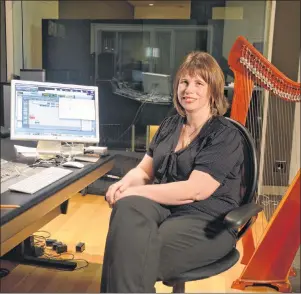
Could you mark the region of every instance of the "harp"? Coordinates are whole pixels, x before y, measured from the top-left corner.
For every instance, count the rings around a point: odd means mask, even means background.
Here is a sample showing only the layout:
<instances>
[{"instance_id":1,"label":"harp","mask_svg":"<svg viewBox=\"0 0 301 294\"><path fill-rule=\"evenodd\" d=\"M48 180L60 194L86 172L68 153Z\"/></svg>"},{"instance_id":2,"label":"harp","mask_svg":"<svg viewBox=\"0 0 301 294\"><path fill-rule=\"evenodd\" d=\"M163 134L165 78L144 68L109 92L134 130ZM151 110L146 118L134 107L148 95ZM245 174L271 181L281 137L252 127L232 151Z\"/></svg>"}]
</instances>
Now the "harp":
<instances>
[{"instance_id":1,"label":"harp","mask_svg":"<svg viewBox=\"0 0 301 294\"><path fill-rule=\"evenodd\" d=\"M266 284L276 288L282 292L292 292L288 277L295 274L292 266L300 244L300 159L295 157L297 152L292 151L296 138L300 141L300 129L296 130L300 122L300 83L294 82L283 74L243 37L238 37L230 52L228 62L230 67L234 74L234 92L231 110L231 117L246 126L253 136L257 150L259 161L259 172L258 189L256 197L256 201L263 206L264 213L256 220L257 227L254 225L243 238L243 255L241 263L246 265L240 277L232 283L232 288L244 290L246 286Z\"/></svg>"}]
</instances>

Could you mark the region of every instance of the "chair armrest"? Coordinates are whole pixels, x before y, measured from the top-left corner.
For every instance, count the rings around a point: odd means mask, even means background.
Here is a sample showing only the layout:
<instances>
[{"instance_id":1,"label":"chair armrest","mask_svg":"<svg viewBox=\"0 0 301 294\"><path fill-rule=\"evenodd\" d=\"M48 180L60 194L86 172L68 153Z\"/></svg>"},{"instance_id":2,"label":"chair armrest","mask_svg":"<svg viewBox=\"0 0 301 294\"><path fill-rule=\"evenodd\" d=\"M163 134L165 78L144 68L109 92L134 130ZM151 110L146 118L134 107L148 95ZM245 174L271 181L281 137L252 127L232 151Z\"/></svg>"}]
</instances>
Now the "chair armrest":
<instances>
[{"instance_id":1,"label":"chair armrest","mask_svg":"<svg viewBox=\"0 0 301 294\"><path fill-rule=\"evenodd\" d=\"M237 229L239 228L248 222L252 217L257 216L257 215L261 210L262 212L262 207L257 204L252 202L241 206L231 211L225 216L224 221L225 225L229 228L233 229Z\"/></svg>"}]
</instances>

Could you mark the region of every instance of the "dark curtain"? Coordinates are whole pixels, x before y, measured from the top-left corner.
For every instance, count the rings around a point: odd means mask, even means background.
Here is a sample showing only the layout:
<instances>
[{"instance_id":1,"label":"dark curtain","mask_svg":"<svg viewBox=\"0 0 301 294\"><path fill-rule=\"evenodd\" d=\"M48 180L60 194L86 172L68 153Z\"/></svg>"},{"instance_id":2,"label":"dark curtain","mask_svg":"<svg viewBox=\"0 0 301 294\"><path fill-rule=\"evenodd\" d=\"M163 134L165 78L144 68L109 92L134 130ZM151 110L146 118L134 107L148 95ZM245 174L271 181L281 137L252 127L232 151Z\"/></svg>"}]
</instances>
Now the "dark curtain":
<instances>
[{"instance_id":1,"label":"dark curtain","mask_svg":"<svg viewBox=\"0 0 301 294\"><path fill-rule=\"evenodd\" d=\"M0 82L6 82L7 78L6 76L7 74L7 64L6 57L7 59L6 52L6 26L5 13L6 15L5 6L5 1L0 1L0 48L0 70L1 68L0 75Z\"/></svg>"}]
</instances>

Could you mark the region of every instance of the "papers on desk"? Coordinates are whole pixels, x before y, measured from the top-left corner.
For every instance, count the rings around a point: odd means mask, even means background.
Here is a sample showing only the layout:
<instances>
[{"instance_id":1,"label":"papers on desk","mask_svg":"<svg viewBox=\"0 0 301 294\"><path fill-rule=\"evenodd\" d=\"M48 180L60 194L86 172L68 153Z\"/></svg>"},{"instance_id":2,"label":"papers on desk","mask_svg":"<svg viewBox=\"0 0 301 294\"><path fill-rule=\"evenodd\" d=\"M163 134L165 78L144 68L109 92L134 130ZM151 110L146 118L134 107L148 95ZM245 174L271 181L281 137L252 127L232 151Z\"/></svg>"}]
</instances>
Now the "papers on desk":
<instances>
[{"instance_id":1,"label":"papers on desk","mask_svg":"<svg viewBox=\"0 0 301 294\"><path fill-rule=\"evenodd\" d=\"M18 182L34 174L39 173L44 169L40 167L32 168L27 165L22 163L14 162L15 167L19 170L20 174L18 176L12 177L2 182L1 181L1 185L0 190L1 194L8 190L8 187L13 184Z\"/></svg>"},{"instance_id":2,"label":"papers on desk","mask_svg":"<svg viewBox=\"0 0 301 294\"><path fill-rule=\"evenodd\" d=\"M49 151L46 147L45 149L40 149L32 147L27 147L18 145L14 145L15 152L17 156L22 156L28 158L38 158L42 156L40 155L51 155L55 154L59 155L68 156L81 155L84 153L83 148L83 144L81 144L82 148L76 146L71 148L64 148L57 150L53 149L49 149Z\"/></svg>"},{"instance_id":3,"label":"papers on desk","mask_svg":"<svg viewBox=\"0 0 301 294\"><path fill-rule=\"evenodd\" d=\"M94 154L83 154L83 150L62 150L61 156L62 155L66 156L70 155L75 156L75 160L88 162L92 162L94 163L98 161L100 155L106 155L107 153L107 147L87 147L87 151L94 151ZM41 156L40 155L37 148L21 146L19 145L14 145L14 148L17 156L22 156L28 158L38 158Z\"/></svg>"},{"instance_id":4,"label":"papers on desk","mask_svg":"<svg viewBox=\"0 0 301 294\"><path fill-rule=\"evenodd\" d=\"M14 145L15 151L17 156L22 156L28 158L36 158L38 154L37 153L37 148L21 146L19 145Z\"/></svg>"}]
</instances>

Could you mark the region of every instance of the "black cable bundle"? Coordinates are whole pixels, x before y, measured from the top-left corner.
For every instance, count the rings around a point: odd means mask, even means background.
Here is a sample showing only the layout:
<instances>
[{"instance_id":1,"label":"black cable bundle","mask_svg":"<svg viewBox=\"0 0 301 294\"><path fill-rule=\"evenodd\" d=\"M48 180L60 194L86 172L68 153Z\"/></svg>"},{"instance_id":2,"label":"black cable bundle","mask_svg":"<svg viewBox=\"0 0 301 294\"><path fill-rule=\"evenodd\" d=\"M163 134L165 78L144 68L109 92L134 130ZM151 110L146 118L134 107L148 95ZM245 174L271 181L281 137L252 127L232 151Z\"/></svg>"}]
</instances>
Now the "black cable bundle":
<instances>
[{"instance_id":1,"label":"black cable bundle","mask_svg":"<svg viewBox=\"0 0 301 294\"><path fill-rule=\"evenodd\" d=\"M46 236L45 236L33 234L34 240L35 238L34 245L39 248L43 249L43 255L40 257L45 258L51 260L68 261L72 261L76 262L83 261L86 263L82 266L78 266L77 262L77 267L73 270L78 270L86 267L90 264L87 260L83 259L74 259L74 254L68 252L58 253L54 251L56 253L54 254L51 252L52 250L47 248L46 244L47 240L51 237L50 233L46 231L39 231L36 233L43 233L48 235ZM72 257L70 258L64 258L65 255L69 255ZM63 269L57 269L60 270L65 270Z\"/></svg>"},{"instance_id":2,"label":"black cable bundle","mask_svg":"<svg viewBox=\"0 0 301 294\"><path fill-rule=\"evenodd\" d=\"M3 278L9 274L10 272L8 269L4 268L0 268L0 279Z\"/></svg>"}]
</instances>

